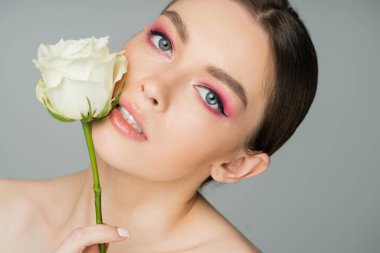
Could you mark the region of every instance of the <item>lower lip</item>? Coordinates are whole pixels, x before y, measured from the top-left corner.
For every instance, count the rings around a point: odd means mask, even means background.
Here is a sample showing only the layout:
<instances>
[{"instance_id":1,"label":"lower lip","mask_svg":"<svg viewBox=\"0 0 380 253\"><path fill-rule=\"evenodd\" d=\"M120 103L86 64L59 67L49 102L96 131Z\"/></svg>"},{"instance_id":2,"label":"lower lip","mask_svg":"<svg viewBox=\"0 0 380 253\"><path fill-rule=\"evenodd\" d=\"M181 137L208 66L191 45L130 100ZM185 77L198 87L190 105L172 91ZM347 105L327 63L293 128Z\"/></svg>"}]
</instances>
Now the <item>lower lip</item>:
<instances>
[{"instance_id":1,"label":"lower lip","mask_svg":"<svg viewBox=\"0 0 380 253\"><path fill-rule=\"evenodd\" d=\"M137 141L145 141L147 140L146 136L142 133L140 133L129 124L122 115L120 111L119 111L116 106L111 112L109 118L112 124L117 130L119 133L128 138Z\"/></svg>"}]
</instances>

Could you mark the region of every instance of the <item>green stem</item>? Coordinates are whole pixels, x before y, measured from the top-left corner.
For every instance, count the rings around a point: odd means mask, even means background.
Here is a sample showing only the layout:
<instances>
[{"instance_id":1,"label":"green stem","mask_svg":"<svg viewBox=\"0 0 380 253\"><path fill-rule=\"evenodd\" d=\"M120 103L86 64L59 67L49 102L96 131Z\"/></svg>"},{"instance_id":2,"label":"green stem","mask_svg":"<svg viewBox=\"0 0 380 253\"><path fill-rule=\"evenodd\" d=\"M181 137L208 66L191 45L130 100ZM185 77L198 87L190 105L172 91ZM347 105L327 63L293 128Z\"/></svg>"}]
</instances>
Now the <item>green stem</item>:
<instances>
[{"instance_id":1,"label":"green stem","mask_svg":"<svg viewBox=\"0 0 380 253\"><path fill-rule=\"evenodd\" d=\"M82 125L86 141L91 163L93 177L93 181L94 183L93 188L95 196L96 223L99 224L103 224L102 218L101 201L101 188L99 179L99 175L97 165L96 157L93 143L91 126L90 123L82 121ZM106 253L106 244L102 243L103 244L99 244L99 247L100 253Z\"/></svg>"}]
</instances>

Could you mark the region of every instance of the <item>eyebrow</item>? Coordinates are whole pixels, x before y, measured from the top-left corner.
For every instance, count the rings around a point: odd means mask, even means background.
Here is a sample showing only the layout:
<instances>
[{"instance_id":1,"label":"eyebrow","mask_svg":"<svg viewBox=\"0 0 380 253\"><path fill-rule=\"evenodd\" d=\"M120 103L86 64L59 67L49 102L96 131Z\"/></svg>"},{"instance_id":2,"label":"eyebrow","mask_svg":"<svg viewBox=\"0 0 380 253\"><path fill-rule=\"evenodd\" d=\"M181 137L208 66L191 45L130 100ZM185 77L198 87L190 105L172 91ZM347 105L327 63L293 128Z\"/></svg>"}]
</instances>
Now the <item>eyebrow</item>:
<instances>
[{"instance_id":1,"label":"eyebrow","mask_svg":"<svg viewBox=\"0 0 380 253\"><path fill-rule=\"evenodd\" d=\"M244 106L244 110L247 106L247 99L245 91L242 85L236 80L223 70L221 68L214 66L210 65L206 67L207 72L212 76L227 85L241 100ZM165 10L160 14L169 18L175 26L176 30L184 44L188 41L189 37L188 29L187 29L186 25L180 15L176 11L170 10Z\"/></svg>"},{"instance_id":2,"label":"eyebrow","mask_svg":"<svg viewBox=\"0 0 380 253\"><path fill-rule=\"evenodd\" d=\"M161 13L161 15L163 15L167 17L171 20L175 27L183 43L186 44L188 40L189 36L189 34L186 26L183 20L179 14L175 11L169 10L167 10Z\"/></svg>"}]
</instances>

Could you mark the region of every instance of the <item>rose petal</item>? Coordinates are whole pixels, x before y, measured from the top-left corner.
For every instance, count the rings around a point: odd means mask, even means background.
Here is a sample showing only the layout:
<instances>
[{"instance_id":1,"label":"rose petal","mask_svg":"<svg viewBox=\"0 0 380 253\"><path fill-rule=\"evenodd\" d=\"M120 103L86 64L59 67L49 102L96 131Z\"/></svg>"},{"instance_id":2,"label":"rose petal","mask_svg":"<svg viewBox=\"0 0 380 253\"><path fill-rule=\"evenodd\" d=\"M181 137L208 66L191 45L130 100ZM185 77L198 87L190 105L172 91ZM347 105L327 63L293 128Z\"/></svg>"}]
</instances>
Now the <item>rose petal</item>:
<instances>
[{"instance_id":1,"label":"rose petal","mask_svg":"<svg viewBox=\"0 0 380 253\"><path fill-rule=\"evenodd\" d=\"M127 72L127 61L126 57L122 54L117 54L116 60L114 65L113 76L113 83L115 83L121 79L123 75L123 74Z\"/></svg>"},{"instance_id":2,"label":"rose petal","mask_svg":"<svg viewBox=\"0 0 380 253\"><path fill-rule=\"evenodd\" d=\"M74 61L71 59L66 59L59 57L51 57L49 58L44 58L40 59L37 61L40 67L44 67L45 69L50 68L48 69L59 67L63 67L68 65L72 63Z\"/></svg>"},{"instance_id":3,"label":"rose petal","mask_svg":"<svg viewBox=\"0 0 380 253\"><path fill-rule=\"evenodd\" d=\"M90 101L92 111L89 117L97 117L102 111L104 114L109 106L116 81L120 80L126 71L127 65L125 57L120 54L109 54L109 50L107 46L109 36L98 39L93 37L79 40L60 40L56 45L45 45L41 44L38 51L38 60L34 60L36 67L40 69L44 82L36 86L36 95L40 102L47 101L50 111L70 119L80 120L82 116L88 118L89 107L88 98Z\"/></svg>"},{"instance_id":4,"label":"rose petal","mask_svg":"<svg viewBox=\"0 0 380 253\"><path fill-rule=\"evenodd\" d=\"M110 94L112 93L114 85L113 84L113 74L114 64L116 59L115 58L116 55L111 55L107 57L107 59L103 62L99 63L93 66L91 70L89 75L88 80L93 81L103 82L104 87L107 89Z\"/></svg>"},{"instance_id":5,"label":"rose petal","mask_svg":"<svg viewBox=\"0 0 380 253\"><path fill-rule=\"evenodd\" d=\"M106 104L109 99L107 91L102 85L101 83L91 82L87 82L79 81L68 79L63 79L62 83L56 87L47 90L48 96L54 108L61 114L68 118L78 120L82 119L81 113L87 115L89 108L87 98L89 98L91 102L92 111L96 110L96 114L93 116L96 116L102 111Z\"/></svg>"},{"instance_id":6,"label":"rose petal","mask_svg":"<svg viewBox=\"0 0 380 253\"><path fill-rule=\"evenodd\" d=\"M47 93L46 95L46 90L45 83L41 80L39 80L37 85L36 88L36 96L39 102L42 102L40 103L44 104L44 101L42 100L46 99Z\"/></svg>"},{"instance_id":7,"label":"rose petal","mask_svg":"<svg viewBox=\"0 0 380 253\"><path fill-rule=\"evenodd\" d=\"M45 83L47 88L50 88L58 86L61 83L64 76L64 74L58 70L56 69L48 69L42 68L40 69L41 71L42 77Z\"/></svg>"},{"instance_id":8,"label":"rose petal","mask_svg":"<svg viewBox=\"0 0 380 253\"><path fill-rule=\"evenodd\" d=\"M95 65L99 62L89 58L80 58L82 59L77 59L70 64L69 64L65 66L57 66L56 68L63 74L71 79L84 81L89 79L90 72L94 65Z\"/></svg>"}]
</instances>

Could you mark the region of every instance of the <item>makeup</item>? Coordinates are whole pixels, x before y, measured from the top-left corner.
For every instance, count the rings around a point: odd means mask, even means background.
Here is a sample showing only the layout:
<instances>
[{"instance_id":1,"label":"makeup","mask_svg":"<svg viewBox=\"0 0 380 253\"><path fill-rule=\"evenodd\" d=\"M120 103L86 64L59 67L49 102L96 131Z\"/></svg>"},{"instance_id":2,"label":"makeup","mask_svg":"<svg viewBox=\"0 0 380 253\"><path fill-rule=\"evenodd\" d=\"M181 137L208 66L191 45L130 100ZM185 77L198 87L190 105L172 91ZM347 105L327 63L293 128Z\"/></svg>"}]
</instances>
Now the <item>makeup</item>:
<instances>
[{"instance_id":1,"label":"makeup","mask_svg":"<svg viewBox=\"0 0 380 253\"><path fill-rule=\"evenodd\" d=\"M199 84L195 85L194 84L194 89L197 86L202 86L214 91L219 97L223 105L223 108L225 115L224 115L220 112L219 111L209 107L206 103L200 96L201 95L198 96L201 101L206 108L218 116L223 117L231 117L233 113L233 110L231 109L231 105L225 94L219 89L215 86L207 82L199 82ZM199 93L198 90L197 93Z\"/></svg>"},{"instance_id":2,"label":"makeup","mask_svg":"<svg viewBox=\"0 0 380 253\"><path fill-rule=\"evenodd\" d=\"M147 139L146 132L145 134L143 123L142 125L142 120L140 116L134 108L132 104L128 103L125 101L120 101L119 105L112 110L110 114L109 119L118 132L124 136L136 141L146 141Z\"/></svg>"},{"instance_id":3,"label":"makeup","mask_svg":"<svg viewBox=\"0 0 380 253\"><path fill-rule=\"evenodd\" d=\"M160 53L169 58L171 58L175 51L175 46L172 39L167 30L163 24L160 24L163 22L156 21L154 24L149 27L148 26L148 31L146 33L146 40L150 46L151 46ZM171 46L171 55L169 55L157 47L152 41L152 36L157 36L159 35L168 40Z\"/></svg>"},{"instance_id":4,"label":"makeup","mask_svg":"<svg viewBox=\"0 0 380 253\"><path fill-rule=\"evenodd\" d=\"M163 19L159 18L149 27L147 28L146 39L149 44L157 51L161 54L171 59L175 52L176 48L170 35L170 25L166 24ZM230 102L227 95L215 86L218 85L213 85L208 82L198 82L194 87L201 86L205 87L215 92L219 97L223 105L224 114L218 110L211 107L204 101L200 95L198 90L195 89L198 94L198 96L204 106L210 111L216 115L221 117L228 118L232 116L234 111L233 107ZM155 44L152 41L152 36L156 35L161 36L169 41L171 45L171 55L169 55L162 50ZM174 35L177 36L177 33L173 32ZM209 79L208 77L203 79Z\"/></svg>"}]
</instances>

